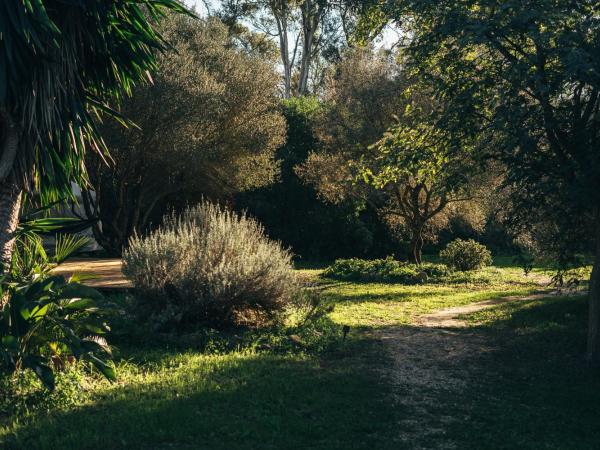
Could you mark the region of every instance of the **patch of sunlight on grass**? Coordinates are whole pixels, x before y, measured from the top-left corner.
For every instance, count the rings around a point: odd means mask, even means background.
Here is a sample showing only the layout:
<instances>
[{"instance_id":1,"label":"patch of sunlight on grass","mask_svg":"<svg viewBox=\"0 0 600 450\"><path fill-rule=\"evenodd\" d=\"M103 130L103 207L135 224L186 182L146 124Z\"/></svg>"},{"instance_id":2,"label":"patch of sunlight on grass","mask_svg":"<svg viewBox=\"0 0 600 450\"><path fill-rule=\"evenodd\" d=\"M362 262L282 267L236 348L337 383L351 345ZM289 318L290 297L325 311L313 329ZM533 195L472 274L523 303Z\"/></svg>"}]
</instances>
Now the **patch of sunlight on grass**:
<instances>
[{"instance_id":1,"label":"patch of sunlight on grass","mask_svg":"<svg viewBox=\"0 0 600 450\"><path fill-rule=\"evenodd\" d=\"M332 283L323 290L326 299L336 306L330 317L335 323L359 327L378 327L409 324L415 316L450 307L459 306L503 296L526 295L541 289L540 278L531 276L525 277L522 270L517 268L503 268L491 267L472 273L458 273L450 277L447 282L418 285L385 284L377 283Z\"/></svg>"}]
</instances>

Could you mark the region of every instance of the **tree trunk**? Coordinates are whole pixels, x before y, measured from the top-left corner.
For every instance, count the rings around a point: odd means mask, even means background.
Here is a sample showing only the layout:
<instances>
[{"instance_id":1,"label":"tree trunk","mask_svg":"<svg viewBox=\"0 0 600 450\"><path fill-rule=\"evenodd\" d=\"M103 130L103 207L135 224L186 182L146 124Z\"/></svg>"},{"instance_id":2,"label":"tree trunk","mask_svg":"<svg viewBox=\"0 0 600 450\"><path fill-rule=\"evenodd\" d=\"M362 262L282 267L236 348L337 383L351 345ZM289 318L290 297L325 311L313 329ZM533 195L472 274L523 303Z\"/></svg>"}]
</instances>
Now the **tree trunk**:
<instances>
[{"instance_id":1,"label":"tree trunk","mask_svg":"<svg viewBox=\"0 0 600 450\"><path fill-rule=\"evenodd\" d=\"M588 331L587 354L587 358L590 364L596 366L600 366L600 218L596 220L596 240L595 244L596 248L594 264L590 279L589 296L589 316Z\"/></svg>"},{"instance_id":2,"label":"tree trunk","mask_svg":"<svg viewBox=\"0 0 600 450\"><path fill-rule=\"evenodd\" d=\"M19 212L21 203L22 191L10 176L5 182L0 182L0 262L2 265L2 273L5 273L10 267L14 243L14 234L17 228L19 220Z\"/></svg>"},{"instance_id":3,"label":"tree trunk","mask_svg":"<svg viewBox=\"0 0 600 450\"><path fill-rule=\"evenodd\" d=\"M302 56L299 75L298 90L298 95L301 96L306 94L308 89L308 80L311 63L313 47L313 41L315 32L316 18L313 16L318 13L314 9L311 0L306 0L302 8L303 35Z\"/></svg>"},{"instance_id":4,"label":"tree trunk","mask_svg":"<svg viewBox=\"0 0 600 450\"><path fill-rule=\"evenodd\" d=\"M19 142L19 134L17 126L8 111L4 109L0 109L0 134L2 137L2 142L0 142L0 149L1 153L0 158L0 273L5 274L10 268L14 243L14 234L18 225L20 208L21 202L22 190L12 174L15 159Z\"/></svg>"},{"instance_id":5,"label":"tree trunk","mask_svg":"<svg viewBox=\"0 0 600 450\"><path fill-rule=\"evenodd\" d=\"M323 6L312 0L305 0L302 6L303 45L301 65L299 74L298 93L299 97L308 93L308 83L310 71L312 63L314 46L314 40L322 18L323 10Z\"/></svg>"},{"instance_id":6,"label":"tree trunk","mask_svg":"<svg viewBox=\"0 0 600 450\"><path fill-rule=\"evenodd\" d=\"M411 241L411 250L413 262L417 265L421 265L422 261L422 251L424 243L422 236L420 232L414 232L413 237Z\"/></svg>"},{"instance_id":7,"label":"tree trunk","mask_svg":"<svg viewBox=\"0 0 600 450\"><path fill-rule=\"evenodd\" d=\"M274 16L278 31L279 45L280 56L283 67L284 83L284 98L291 98L292 68L293 62L290 61L289 50L288 32L287 13L287 8L282 8L272 7L271 11Z\"/></svg>"}]
</instances>

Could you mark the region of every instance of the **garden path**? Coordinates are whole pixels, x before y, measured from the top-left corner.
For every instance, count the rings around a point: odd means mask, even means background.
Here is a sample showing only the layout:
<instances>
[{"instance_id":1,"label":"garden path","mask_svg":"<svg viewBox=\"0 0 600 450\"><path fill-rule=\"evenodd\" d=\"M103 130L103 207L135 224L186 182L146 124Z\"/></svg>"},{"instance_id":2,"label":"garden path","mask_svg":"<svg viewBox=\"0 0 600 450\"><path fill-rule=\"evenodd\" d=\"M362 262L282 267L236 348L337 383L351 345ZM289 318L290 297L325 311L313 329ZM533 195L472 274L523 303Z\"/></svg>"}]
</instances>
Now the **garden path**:
<instances>
[{"instance_id":1,"label":"garden path","mask_svg":"<svg viewBox=\"0 0 600 450\"><path fill-rule=\"evenodd\" d=\"M107 259L77 258L68 261L55 268L53 272L58 275L70 276L76 274L82 277L82 281L87 285L99 289L125 289L133 287L131 282L125 278L122 272L122 261L118 258Z\"/></svg>"},{"instance_id":2,"label":"garden path","mask_svg":"<svg viewBox=\"0 0 600 450\"><path fill-rule=\"evenodd\" d=\"M466 315L471 314L499 305L511 302L535 300L550 296L548 291L528 295L516 296L500 297L466 305L439 310L429 314L422 315L417 317L414 323L418 326L430 328L462 328L468 325L467 321L461 318Z\"/></svg>"},{"instance_id":3,"label":"garden path","mask_svg":"<svg viewBox=\"0 0 600 450\"><path fill-rule=\"evenodd\" d=\"M416 317L411 326L390 327L377 332L392 363L383 374L393 386L395 406L401 410L401 418L398 424L399 438L404 446L415 449L428 448L427 442L435 443L435 448L455 448L455 444L449 439L445 437L447 428L459 422L467 426L470 419L468 415L457 417L440 409L440 399L449 396L460 398L460 393L465 391L478 377L483 375L477 361L494 350L494 344L486 334L474 328L470 328L462 316L487 309L503 303L533 300L552 295L547 291L530 295L503 297L467 305L440 310Z\"/></svg>"}]
</instances>

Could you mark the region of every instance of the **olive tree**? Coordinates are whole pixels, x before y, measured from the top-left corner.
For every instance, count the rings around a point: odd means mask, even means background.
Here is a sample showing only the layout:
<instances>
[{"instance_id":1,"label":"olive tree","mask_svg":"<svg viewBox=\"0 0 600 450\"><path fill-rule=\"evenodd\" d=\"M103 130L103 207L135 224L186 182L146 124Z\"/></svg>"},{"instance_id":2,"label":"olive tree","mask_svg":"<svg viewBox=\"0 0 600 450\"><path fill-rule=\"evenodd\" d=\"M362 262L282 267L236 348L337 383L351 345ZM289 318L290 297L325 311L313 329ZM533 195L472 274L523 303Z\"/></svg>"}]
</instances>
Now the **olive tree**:
<instances>
[{"instance_id":1,"label":"olive tree","mask_svg":"<svg viewBox=\"0 0 600 450\"><path fill-rule=\"evenodd\" d=\"M427 120L433 110L440 107L428 98L428 93L405 78L400 66L392 57L363 49L353 51L338 66L327 87L326 110L318 128L324 151L313 153L298 171L306 181L316 186L321 196L328 201L338 203L351 199L360 201L374 209L396 230L409 236L411 257L415 263L420 264L425 240L435 240L438 232L447 225L450 213L458 211L453 206L457 203L474 199L478 167L472 160L464 142L445 133ZM461 146L460 157L450 151Z\"/></svg>"},{"instance_id":2,"label":"olive tree","mask_svg":"<svg viewBox=\"0 0 600 450\"><path fill-rule=\"evenodd\" d=\"M269 184L277 175L278 168L273 154L285 139L285 122L279 107L277 92L278 77L273 63L260 54L252 54L237 48L230 41L226 27L218 19L198 20L173 15L162 21L161 32L176 50L158 57L159 68L151 85L134 88L132 96L124 101L121 112L137 125L125 129L115 122L107 123L101 128L113 160L106 165L98 156L88 157L87 164L92 187L82 193L87 216L99 218L93 229L97 241L111 253L119 254L131 235L144 233L152 219L160 220L166 208L198 202L203 196L222 199L235 193Z\"/></svg>"},{"instance_id":3,"label":"olive tree","mask_svg":"<svg viewBox=\"0 0 600 450\"><path fill-rule=\"evenodd\" d=\"M422 264L422 251L425 239L435 240L437 233L448 224L449 215L458 211L452 208L456 203L469 201L473 202L477 197L478 185L475 181L480 178L480 169L470 156L468 147L463 143L456 143L441 130L425 123L417 124L400 124L387 131L382 139L373 145L368 153L362 158L359 170L365 183L373 187L382 199L378 207L384 216L398 219L407 230L410 237L411 256L416 264Z\"/></svg>"}]
</instances>

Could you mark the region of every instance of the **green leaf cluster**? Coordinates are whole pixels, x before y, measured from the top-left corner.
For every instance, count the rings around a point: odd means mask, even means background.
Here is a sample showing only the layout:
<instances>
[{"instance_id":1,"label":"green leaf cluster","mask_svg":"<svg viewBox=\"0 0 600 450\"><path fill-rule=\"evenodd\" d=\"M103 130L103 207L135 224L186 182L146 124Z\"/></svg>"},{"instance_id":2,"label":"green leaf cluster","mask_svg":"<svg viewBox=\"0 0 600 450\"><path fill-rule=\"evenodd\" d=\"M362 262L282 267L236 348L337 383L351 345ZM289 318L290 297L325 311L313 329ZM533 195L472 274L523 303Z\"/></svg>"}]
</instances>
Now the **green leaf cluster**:
<instances>
[{"instance_id":1,"label":"green leaf cluster","mask_svg":"<svg viewBox=\"0 0 600 450\"><path fill-rule=\"evenodd\" d=\"M48 252L38 231L59 231L72 226L72 222L54 218L35 218L46 207L26 215L17 232L10 270L0 277L0 372L11 373L18 377L26 368L32 370L49 390L55 389L54 373L75 360L85 360L111 381L117 379L114 367L109 361L111 350L103 336L110 330L105 320L107 304L102 295L96 290L79 283L76 276L66 277L52 274L52 270L88 243L87 237L68 234L57 234L53 253Z\"/></svg>"},{"instance_id":2,"label":"green leaf cluster","mask_svg":"<svg viewBox=\"0 0 600 450\"><path fill-rule=\"evenodd\" d=\"M84 156L88 149L107 155L107 149L97 131L96 122L102 113L112 113L111 103L130 93L134 84L150 79L149 72L156 68L156 54L166 49L167 44L155 29L155 22L168 10L186 12L185 8L175 0L118 0L114 1L52 0L12 0L0 2L0 113L18 128L19 144L13 169L19 180L26 185L32 185L46 197L53 198L71 194L70 181L86 182Z\"/></svg>"},{"instance_id":3,"label":"green leaf cluster","mask_svg":"<svg viewBox=\"0 0 600 450\"><path fill-rule=\"evenodd\" d=\"M108 325L103 321L100 306L103 297L93 289L66 279L62 276L40 277L28 282L11 282L3 279L0 294L7 299L0 312L0 370L17 374L24 369L32 369L48 389L54 389L54 370L64 367L72 358L85 360L89 362L109 380L116 380L115 367L105 360L111 355L110 347L101 336L109 330Z\"/></svg>"}]
</instances>

